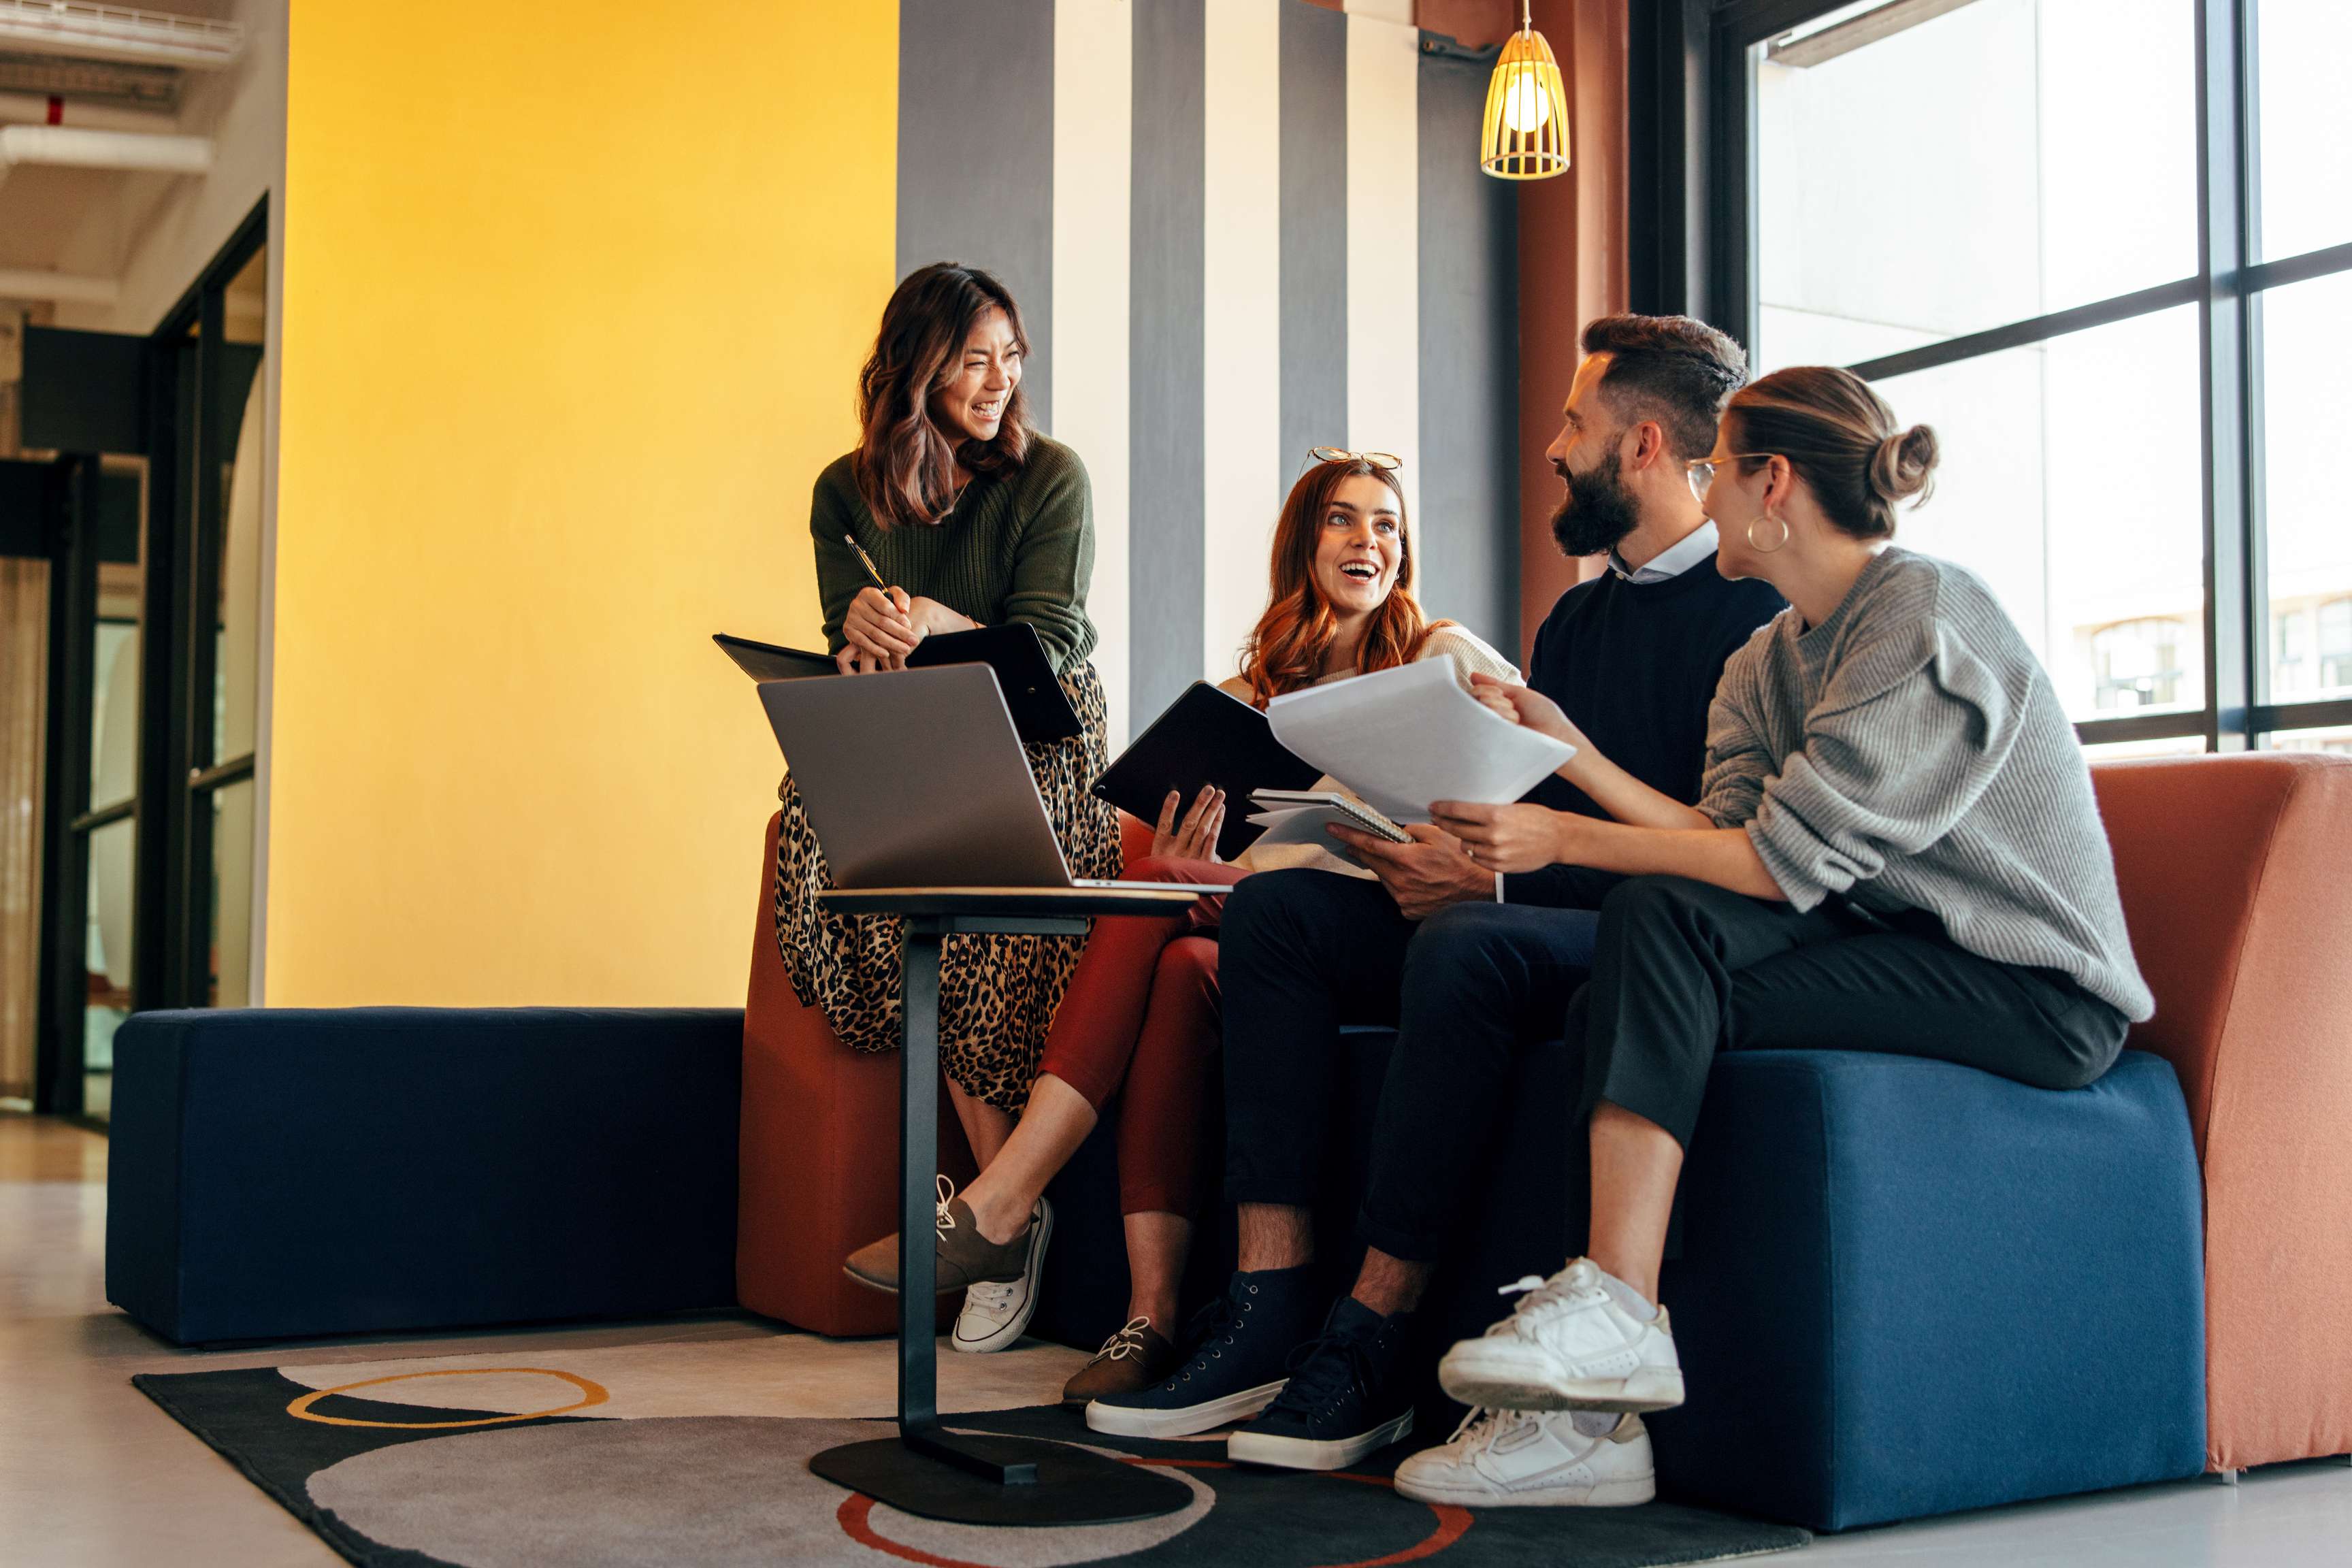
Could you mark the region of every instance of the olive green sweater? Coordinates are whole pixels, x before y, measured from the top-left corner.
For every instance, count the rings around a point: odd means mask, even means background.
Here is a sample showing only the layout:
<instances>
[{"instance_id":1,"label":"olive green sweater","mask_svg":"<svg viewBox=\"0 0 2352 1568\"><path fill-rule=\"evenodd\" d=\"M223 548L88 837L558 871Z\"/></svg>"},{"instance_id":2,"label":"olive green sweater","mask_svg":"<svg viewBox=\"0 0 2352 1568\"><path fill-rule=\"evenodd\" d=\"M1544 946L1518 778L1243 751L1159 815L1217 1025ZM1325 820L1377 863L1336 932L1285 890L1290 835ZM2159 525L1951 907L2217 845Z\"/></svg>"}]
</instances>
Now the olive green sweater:
<instances>
[{"instance_id":1,"label":"olive green sweater","mask_svg":"<svg viewBox=\"0 0 2352 1568\"><path fill-rule=\"evenodd\" d=\"M857 491L849 455L825 468L814 486L811 526L827 647L835 653L844 646L842 628L848 605L872 581L844 539L853 536L895 587L932 599L987 626L1018 622L1034 626L1057 674L1087 658L1098 637L1085 608L1095 553L1090 492L1085 468L1071 448L1036 435L1022 470L1002 478L974 477L948 517L938 524L881 529Z\"/></svg>"}]
</instances>

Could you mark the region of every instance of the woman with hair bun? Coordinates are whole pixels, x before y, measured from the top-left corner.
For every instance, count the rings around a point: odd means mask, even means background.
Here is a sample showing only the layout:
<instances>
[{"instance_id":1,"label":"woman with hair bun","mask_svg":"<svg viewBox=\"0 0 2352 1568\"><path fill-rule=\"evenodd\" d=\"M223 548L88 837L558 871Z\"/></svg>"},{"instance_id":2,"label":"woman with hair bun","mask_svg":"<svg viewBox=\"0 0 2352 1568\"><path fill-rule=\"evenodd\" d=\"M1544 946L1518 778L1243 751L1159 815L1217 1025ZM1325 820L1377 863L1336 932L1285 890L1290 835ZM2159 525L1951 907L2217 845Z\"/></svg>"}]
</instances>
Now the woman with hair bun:
<instances>
[{"instance_id":1,"label":"woman with hair bun","mask_svg":"<svg viewBox=\"0 0 2352 1568\"><path fill-rule=\"evenodd\" d=\"M1674 1195L1717 1052L1798 1047L1899 1053L1952 1061L2051 1089L2089 1085L2115 1062L2129 1024L2154 1011L2126 933L2110 852L2073 729L2046 673L1983 583L1962 567L1893 545L1897 505L1926 498L1938 454L1931 429L1902 426L1869 385L1842 369L1780 370L1731 396L1712 454L1689 465L1692 487L1720 530L1719 571L1769 581L1790 604L1727 662L1711 710L1703 796L1687 807L1638 783L1592 750L1550 701L1523 689L1480 683L1492 707L1580 748L1562 771L1617 819L1612 823L1526 805L1437 805L1433 813L1484 866L1511 873L1558 861L1627 874L1602 903L1592 975L1568 1010L1566 1030L1586 1065L1576 1120L1591 1152L1587 1249L1482 1338L1455 1344L1440 1371L1447 1392L1465 1403L1549 1422L1608 1422L1681 1404L1684 1380L1656 1285ZM1396 1474L1401 1494L1468 1504L1512 1462L1495 1445L1521 1427L1515 1416L1468 1421L1452 1444L1412 1458Z\"/></svg>"}]
</instances>

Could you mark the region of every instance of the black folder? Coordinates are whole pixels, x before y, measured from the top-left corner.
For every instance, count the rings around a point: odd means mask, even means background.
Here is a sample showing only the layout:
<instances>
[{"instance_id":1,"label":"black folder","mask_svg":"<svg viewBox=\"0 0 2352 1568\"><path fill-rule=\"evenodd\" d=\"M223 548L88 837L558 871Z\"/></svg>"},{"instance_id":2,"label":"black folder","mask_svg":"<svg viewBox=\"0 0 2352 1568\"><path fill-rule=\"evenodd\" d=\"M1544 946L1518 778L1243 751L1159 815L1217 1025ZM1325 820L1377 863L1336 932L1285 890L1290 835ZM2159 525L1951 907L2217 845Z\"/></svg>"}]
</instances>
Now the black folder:
<instances>
[{"instance_id":1,"label":"black folder","mask_svg":"<svg viewBox=\"0 0 2352 1568\"><path fill-rule=\"evenodd\" d=\"M908 661L909 668L982 662L992 667L1021 741L1031 744L1073 738L1082 732L1079 721L1052 668L1034 626L1017 623L964 632L938 634L926 637ZM716 633L712 640L755 682L839 674L831 656Z\"/></svg>"},{"instance_id":2,"label":"black folder","mask_svg":"<svg viewBox=\"0 0 2352 1568\"><path fill-rule=\"evenodd\" d=\"M1094 794L1148 823L1156 823L1168 794L1174 789L1186 811L1203 786L1213 783L1226 792L1227 816L1218 844L1220 857L1229 860L1242 853L1264 830L1247 821L1250 794L1258 789L1303 789L1316 783L1322 772L1281 745L1262 711L1205 682L1196 682L1137 736L1094 784Z\"/></svg>"}]
</instances>

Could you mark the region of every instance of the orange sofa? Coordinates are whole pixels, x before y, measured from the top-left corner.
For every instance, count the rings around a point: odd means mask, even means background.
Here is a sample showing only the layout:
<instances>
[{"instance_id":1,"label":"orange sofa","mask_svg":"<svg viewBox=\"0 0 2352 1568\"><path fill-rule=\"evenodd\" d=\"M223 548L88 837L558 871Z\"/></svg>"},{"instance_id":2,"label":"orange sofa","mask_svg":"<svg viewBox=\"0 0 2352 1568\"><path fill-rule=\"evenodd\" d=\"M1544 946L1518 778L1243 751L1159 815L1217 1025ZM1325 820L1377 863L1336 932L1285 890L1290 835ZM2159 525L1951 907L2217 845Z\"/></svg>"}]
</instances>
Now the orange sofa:
<instances>
[{"instance_id":1,"label":"orange sofa","mask_svg":"<svg viewBox=\"0 0 2352 1568\"><path fill-rule=\"evenodd\" d=\"M2137 959L2158 1004L2157 1016L2134 1030L2128 1045L2172 1062L2185 1096L2204 1178L2208 1363L2208 1468L2219 1471L2352 1451L2352 760L2304 752L2115 763L2093 770Z\"/></svg>"},{"instance_id":2,"label":"orange sofa","mask_svg":"<svg viewBox=\"0 0 2352 1568\"><path fill-rule=\"evenodd\" d=\"M2113 763L2093 770L2136 948L2159 1011L2128 1043L2170 1060L2185 1094L2204 1175L2209 1374L2208 1467L2219 1470L2352 1451L2352 760L2287 753ZM895 1326L891 1300L852 1287L839 1269L845 1254L892 1227L897 1163L897 1062L847 1052L815 1011L797 1005L775 947L772 917L775 824L771 822L755 927L744 1046L738 1287L744 1306L820 1333L886 1333ZM940 1131L941 1169L961 1176L971 1160L951 1117Z\"/></svg>"}]
</instances>

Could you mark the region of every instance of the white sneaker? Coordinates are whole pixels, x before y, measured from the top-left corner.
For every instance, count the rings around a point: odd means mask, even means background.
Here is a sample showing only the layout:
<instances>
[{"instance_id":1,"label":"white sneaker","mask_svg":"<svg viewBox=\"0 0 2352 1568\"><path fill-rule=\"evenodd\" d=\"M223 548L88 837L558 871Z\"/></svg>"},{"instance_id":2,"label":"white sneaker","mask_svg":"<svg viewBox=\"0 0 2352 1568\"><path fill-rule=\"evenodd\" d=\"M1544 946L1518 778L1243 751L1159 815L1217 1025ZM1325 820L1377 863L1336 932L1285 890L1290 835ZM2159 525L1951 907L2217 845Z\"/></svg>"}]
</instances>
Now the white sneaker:
<instances>
[{"instance_id":1,"label":"white sneaker","mask_svg":"<svg viewBox=\"0 0 2352 1568\"><path fill-rule=\"evenodd\" d=\"M950 1349L963 1353L988 1353L1008 1348L1023 1335L1035 1308L1044 1259L1055 1220L1050 1204L1041 1196L1034 1212L1028 1255L1021 1279L1006 1283L976 1282L967 1287L965 1298L950 1334Z\"/></svg>"},{"instance_id":2,"label":"white sneaker","mask_svg":"<svg viewBox=\"0 0 2352 1568\"><path fill-rule=\"evenodd\" d=\"M1647 1503L1655 1494L1651 1441L1639 1415L1559 1412L1534 1413L1474 1408L1444 1445L1412 1455L1398 1467L1393 1479L1397 1494L1414 1500L1478 1508L1530 1506L1618 1507Z\"/></svg>"},{"instance_id":3,"label":"white sneaker","mask_svg":"<svg viewBox=\"0 0 2352 1568\"><path fill-rule=\"evenodd\" d=\"M1589 1259L1580 1258L1548 1280L1528 1276L1499 1293L1522 1295L1511 1316L1492 1326L1483 1337L1454 1343L1440 1363L1440 1383L1450 1396L1470 1406L1524 1411L1582 1409L1645 1413L1672 1408L1684 1402L1684 1384L1667 1314L1662 1307L1649 1321L1628 1313L1603 1284L1606 1275Z\"/></svg>"}]
</instances>

